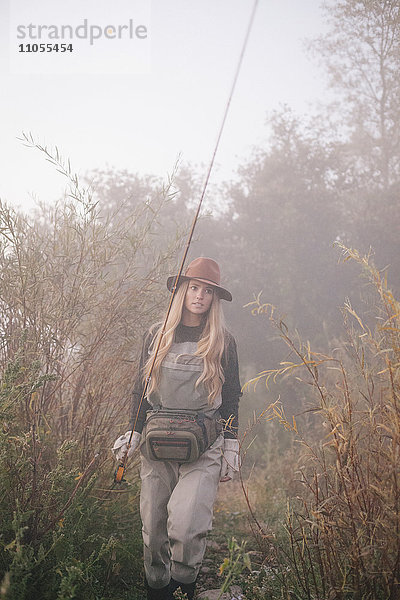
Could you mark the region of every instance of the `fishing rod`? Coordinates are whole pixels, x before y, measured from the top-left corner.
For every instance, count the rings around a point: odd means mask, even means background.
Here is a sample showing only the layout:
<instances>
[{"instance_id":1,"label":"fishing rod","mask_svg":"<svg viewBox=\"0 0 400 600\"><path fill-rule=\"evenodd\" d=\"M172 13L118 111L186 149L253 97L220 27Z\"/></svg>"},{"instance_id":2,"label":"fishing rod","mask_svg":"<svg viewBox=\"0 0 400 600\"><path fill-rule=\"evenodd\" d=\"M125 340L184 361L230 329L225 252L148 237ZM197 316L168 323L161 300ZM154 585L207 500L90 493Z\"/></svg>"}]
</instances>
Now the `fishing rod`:
<instances>
[{"instance_id":1,"label":"fishing rod","mask_svg":"<svg viewBox=\"0 0 400 600\"><path fill-rule=\"evenodd\" d=\"M228 98L225 108L214 149L210 162L195 215L190 230L186 245L174 283L169 303L163 324L148 375L145 380L145 384L141 396L136 414L135 420L131 430L127 445L127 449L114 474L114 483L122 483L126 467L128 452L130 448L133 435L143 401L146 396L151 377L162 339L164 335L175 295L192 239L194 231L196 226L215 160L236 86L245 53L252 29L259 0L255 0L253 6L247 29Z\"/></svg>"}]
</instances>

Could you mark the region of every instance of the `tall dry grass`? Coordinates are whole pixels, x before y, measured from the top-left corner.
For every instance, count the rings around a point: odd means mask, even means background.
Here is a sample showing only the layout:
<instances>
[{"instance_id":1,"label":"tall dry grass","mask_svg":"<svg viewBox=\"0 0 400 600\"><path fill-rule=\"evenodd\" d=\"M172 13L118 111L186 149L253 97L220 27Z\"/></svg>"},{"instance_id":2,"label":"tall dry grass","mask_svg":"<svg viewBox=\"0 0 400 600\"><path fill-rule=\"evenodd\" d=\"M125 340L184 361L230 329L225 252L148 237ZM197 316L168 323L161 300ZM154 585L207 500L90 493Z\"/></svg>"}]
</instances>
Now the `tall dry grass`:
<instances>
[{"instance_id":1,"label":"tall dry grass","mask_svg":"<svg viewBox=\"0 0 400 600\"><path fill-rule=\"evenodd\" d=\"M248 591L265 589L274 597L327 600L355 598L360 600L397 599L400 594L400 304L389 289L386 277L374 265L370 257L341 246L344 259L356 261L361 267L369 285L369 305L362 316L348 300L343 310L346 339L327 356L312 350L309 344L292 337L284 324L271 315L271 307L256 300L252 307L255 312L266 312L273 321L291 353L280 367L260 373L252 382L292 377L305 387L306 406L302 412L313 416L312 426L300 428L296 438L299 458L293 466L292 477L297 487L297 494L289 499L285 527L285 537L258 527L258 540L264 548L265 564L274 567L273 578L270 570L264 571L264 588L250 586Z\"/></svg>"}]
</instances>

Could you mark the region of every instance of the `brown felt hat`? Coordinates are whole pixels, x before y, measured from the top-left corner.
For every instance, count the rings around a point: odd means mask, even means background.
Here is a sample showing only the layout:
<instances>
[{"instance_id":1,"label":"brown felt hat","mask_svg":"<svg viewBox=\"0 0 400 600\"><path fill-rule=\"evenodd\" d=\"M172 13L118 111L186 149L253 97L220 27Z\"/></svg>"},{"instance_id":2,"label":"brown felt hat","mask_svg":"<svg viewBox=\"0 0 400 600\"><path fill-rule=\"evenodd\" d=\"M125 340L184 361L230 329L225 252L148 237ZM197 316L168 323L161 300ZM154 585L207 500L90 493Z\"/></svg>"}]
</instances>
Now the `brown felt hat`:
<instances>
[{"instance_id":1,"label":"brown felt hat","mask_svg":"<svg viewBox=\"0 0 400 600\"><path fill-rule=\"evenodd\" d=\"M228 301L232 301L232 296L229 291L220 286L220 271L218 263L210 258L200 257L193 260L188 266L184 274L179 279L178 284L185 280L195 279L213 286L217 291L220 298ZM167 288L172 291L177 275L167 278Z\"/></svg>"}]
</instances>

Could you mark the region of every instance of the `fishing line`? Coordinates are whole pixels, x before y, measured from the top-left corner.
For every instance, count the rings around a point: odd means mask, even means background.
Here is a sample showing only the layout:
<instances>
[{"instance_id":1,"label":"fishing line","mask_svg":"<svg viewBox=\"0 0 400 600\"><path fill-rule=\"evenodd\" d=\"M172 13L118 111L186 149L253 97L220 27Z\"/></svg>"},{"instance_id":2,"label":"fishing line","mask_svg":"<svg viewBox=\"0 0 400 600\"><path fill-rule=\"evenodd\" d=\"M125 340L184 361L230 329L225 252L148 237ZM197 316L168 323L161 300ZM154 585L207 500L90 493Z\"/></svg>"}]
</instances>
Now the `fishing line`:
<instances>
[{"instance_id":1,"label":"fishing line","mask_svg":"<svg viewBox=\"0 0 400 600\"><path fill-rule=\"evenodd\" d=\"M226 104L214 149L207 172L197 209L193 220L180 266L174 282L168 307L150 368L139 403L136 415L128 441L127 445L127 449L122 460L115 471L114 478L114 482L118 483L122 482L126 466L128 452L131 445L132 438L143 401L146 396L148 387L162 339L165 333L167 323L170 313L175 295L192 239L195 228L208 185L223 132L238 79L241 68L253 25L259 0L255 0L237 65L229 95Z\"/></svg>"}]
</instances>

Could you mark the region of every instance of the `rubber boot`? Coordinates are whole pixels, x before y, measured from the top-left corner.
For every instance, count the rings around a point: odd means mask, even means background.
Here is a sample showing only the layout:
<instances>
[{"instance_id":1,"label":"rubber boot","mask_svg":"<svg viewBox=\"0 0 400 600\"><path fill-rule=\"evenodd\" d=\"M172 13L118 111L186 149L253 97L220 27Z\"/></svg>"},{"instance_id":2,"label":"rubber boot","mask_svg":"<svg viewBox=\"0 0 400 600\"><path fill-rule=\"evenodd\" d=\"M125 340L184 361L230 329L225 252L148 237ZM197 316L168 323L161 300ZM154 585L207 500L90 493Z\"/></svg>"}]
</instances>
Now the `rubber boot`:
<instances>
[{"instance_id":1,"label":"rubber boot","mask_svg":"<svg viewBox=\"0 0 400 600\"><path fill-rule=\"evenodd\" d=\"M151 588L148 584L147 580L145 578L145 585L147 593L147 600L169 600L170 596L169 595L169 585L159 589Z\"/></svg>"},{"instance_id":2,"label":"rubber boot","mask_svg":"<svg viewBox=\"0 0 400 600\"><path fill-rule=\"evenodd\" d=\"M193 600L196 584L195 582L189 584L185 584L177 581L173 579L171 579L169 587L169 593L168 600L174 600L174 593L179 587L182 592L187 594L188 600Z\"/></svg>"}]
</instances>

